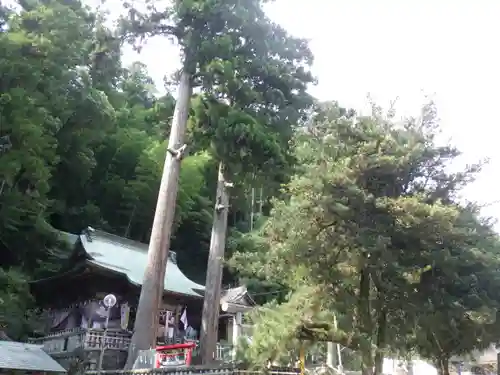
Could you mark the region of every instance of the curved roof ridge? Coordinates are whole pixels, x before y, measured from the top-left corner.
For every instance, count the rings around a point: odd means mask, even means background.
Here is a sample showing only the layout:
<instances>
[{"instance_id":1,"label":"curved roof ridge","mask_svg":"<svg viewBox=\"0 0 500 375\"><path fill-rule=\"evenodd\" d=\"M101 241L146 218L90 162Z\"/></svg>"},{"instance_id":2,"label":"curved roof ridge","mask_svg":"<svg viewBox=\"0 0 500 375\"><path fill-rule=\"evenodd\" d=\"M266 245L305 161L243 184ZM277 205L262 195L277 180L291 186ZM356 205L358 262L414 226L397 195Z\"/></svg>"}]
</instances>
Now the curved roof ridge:
<instances>
[{"instance_id":1,"label":"curved roof ridge","mask_svg":"<svg viewBox=\"0 0 500 375\"><path fill-rule=\"evenodd\" d=\"M254 305L256 304L252 297L251 297L249 293L246 285L241 285L236 287L226 289L222 291L221 301L224 301L230 303L237 304Z\"/></svg>"},{"instance_id":2,"label":"curved roof ridge","mask_svg":"<svg viewBox=\"0 0 500 375\"><path fill-rule=\"evenodd\" d=\"M148 251L148 244L123 237L107 232L100 230L94 230L94 232L90 232L89 234L91 238L94 236L99 236L103 238L107 239L112 242L116 242L131 248L133 250L141 250ZM83 234L86 235L88 234Z\"/></svg>"},{"instance_id":3,"label":"curved roof ridge","mask_svg":"<svg viewBox=\"0 0 500 375\"><path fill-rule=\"evenodd\" d=\"M111 233L96 229L92 230L94 231L89 232L85 231L82 235L93 237L98 237L113 244L119 244L130 249L130 250L135 251L143 252L147 254L149 248L149 244L134 240ZM175 260L171 258L176 257L176 252L172 250L169 250L169 260Z\"/></svg>"},{"instance_id":4,"label":"curved roof ridge","mask_svg":"<svg viewBox=\"0 0 500 375\"><path fill-rule=\"evenodd\" d=\"M126 276L130 282L139 285L143 284L142 283L147 263L147 253L148 245L143 243L128 239L99 230L89 228L80 237L80 241L85 251L90 258L89 262ZM188 295L196 297L203 297L198 293L206 288L202 285L196 283L190 279L181 271L173 258L169 256L166 267L164 283L164 290L172 293ZM169 252L173 256L176 252Z\"/></svg>"}]
</instances>

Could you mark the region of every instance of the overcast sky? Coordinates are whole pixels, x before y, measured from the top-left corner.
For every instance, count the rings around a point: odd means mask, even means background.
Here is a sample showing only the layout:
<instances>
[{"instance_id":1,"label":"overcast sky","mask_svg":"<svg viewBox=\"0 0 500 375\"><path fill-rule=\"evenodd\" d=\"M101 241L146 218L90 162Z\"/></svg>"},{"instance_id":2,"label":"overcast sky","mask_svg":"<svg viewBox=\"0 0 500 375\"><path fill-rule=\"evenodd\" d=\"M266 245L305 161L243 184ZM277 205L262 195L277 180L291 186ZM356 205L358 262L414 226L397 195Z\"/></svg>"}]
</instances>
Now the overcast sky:
<instances>
[{"instance_id":1,"label":"overcast sky","mask_svg":"<svg viewBox=\"0 0 500 375\"><path fill-rule=\"evenodd\" d=\"M267 10L270 17L278 22L294 35L308 38L315 57L314 72L320 83L310 91L321 100L337 100L343 105L360 109L365 107L368 92L382 106L389 106L390 101L399 98L397 108L400 115L416 115L420 106L424 101L424 94L431 95L436 101L445 135L464 151L464 163L488 157L491 161L477 182L465 192L467 198L485 203L493 203L498 200L496 175L500 168L500 147L498 143L499 126L496 114L500 101L500 56L499 52L500 24L500 1L492 0L376 0L276 0ZM124 56L125 64L138 59L147 64L150 73L161 87L163 75L173 72L179 65L178 51L165 38L149 41L139 56L127 48ZM484 212L500 219L500 204L491 204ZM120 1L108 0L107 5L115 14L121 9Z\"/></svg>"}]
</instances>

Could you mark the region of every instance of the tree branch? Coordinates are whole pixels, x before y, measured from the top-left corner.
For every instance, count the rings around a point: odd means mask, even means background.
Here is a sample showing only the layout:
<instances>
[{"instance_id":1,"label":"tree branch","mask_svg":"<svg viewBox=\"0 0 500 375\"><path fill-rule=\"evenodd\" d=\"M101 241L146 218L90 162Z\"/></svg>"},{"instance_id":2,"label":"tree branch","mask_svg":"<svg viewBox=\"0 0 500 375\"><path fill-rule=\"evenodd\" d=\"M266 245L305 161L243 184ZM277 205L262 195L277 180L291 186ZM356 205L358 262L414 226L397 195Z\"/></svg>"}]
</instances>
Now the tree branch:
<instances>
[{"instance_id":1,"label":"tree branch","mask_svg":"<svg viewBox=\"0 0 500 375\"><path fill-rule=\"evenodd\" d=\"M308 323L304 323L297 329L297 338L303 340L325 342L332 342L336 343L356 351L359 347L359 338L356 337L354 333L349 334L334 328L332 324L327 322L318 322L314 323L310 322Z\"/></svg>"}]
</instances>

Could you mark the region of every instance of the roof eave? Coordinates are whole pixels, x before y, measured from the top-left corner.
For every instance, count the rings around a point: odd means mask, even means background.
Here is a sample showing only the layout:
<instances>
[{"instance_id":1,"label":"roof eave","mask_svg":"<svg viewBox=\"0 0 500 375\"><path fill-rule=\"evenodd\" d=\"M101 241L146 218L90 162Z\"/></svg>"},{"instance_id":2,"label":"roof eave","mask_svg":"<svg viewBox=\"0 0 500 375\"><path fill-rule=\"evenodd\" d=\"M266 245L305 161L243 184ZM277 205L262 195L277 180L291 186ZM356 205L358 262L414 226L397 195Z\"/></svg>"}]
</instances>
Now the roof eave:
<instances>
[{"instance_id":1,"label":"roof eave","mask_svg":"<svg viewBox=\"0 0 500 375\"><path fill-rule=\"evenodd\" d=\"M255 308L254 306L250 306L239 304L230 303L222 301L221 302L221 310L227 313L240 313L238 312L244 313L248 312L254 309Z\"/></svg>"},{"instance_id":2,"label":"roof eave","mask_svg":"<svg viewBox=\"0 0 500 375\"><path fill-rule=\"evenodd\" d=\"M121 272L111 268L109 268L92 259L88 259L87 262L88 263L98 268L108 270L106 271L112 272L116 274L118 274L126 278L129 283L135 286L140 287L143 285L134 281L130 279L128 275L124 272ZM192 293L194 294L189 294L178 292L172 291L164 288L164 292L173 295L181 296L182 297L190 297L198 299L200 299L204 297L193 291Z\"/></svg>"}]
</instances>

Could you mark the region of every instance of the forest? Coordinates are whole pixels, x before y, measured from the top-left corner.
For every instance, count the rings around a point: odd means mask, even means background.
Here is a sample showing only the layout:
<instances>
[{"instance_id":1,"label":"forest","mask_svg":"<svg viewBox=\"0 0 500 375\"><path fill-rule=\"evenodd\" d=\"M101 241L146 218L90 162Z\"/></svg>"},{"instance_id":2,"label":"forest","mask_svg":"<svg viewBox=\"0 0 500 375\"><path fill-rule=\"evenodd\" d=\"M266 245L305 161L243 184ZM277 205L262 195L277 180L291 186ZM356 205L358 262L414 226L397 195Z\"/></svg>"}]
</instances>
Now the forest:
<instances>
[{"instance_id":1,"label":"forest","mask_svg":"<svg viewBox=\"0 0 500 375\"><path fill-rule=\"evenodd\" d=\"M482 216L478 204L458 198L462 189L474 181L483 164L468 165L457 172L447 167L461 154L453 145L438 143L439 125L437 109L432 102L425 103L417 117L401 119L373 104L370 116L362 116L336 102L319 102L307 92L316 81L311 72L313 57L306 40L294 37L266 17L261 0L178 0L160 10L150 3L142 11L125 2L126 13L111 28L106 15L75 0L18 0L10 6L0 5L0 330L16 340L29 336L32 309L37 308L26 282L54 275L69 251L59 232L79 233L89 225L130 239L148 243L176 101L175 90L159 96L143 62L122 65L122 47L126 42L138 46L149 37L175 38L183 53L183 70L191 75L186 141L189 154L182 160L171 249L176 251L180 267L191 279L204 284L212 224L218 165L222 162L234 186L231 190L223 285L246 283L261 307L251 317L255 324L252 345L243 349L246 359L257 365L282 357L304 342L332 341L358 353L363 375L380 374L384 355L415 355L430 360L445 375L454 357L489 347L500 335L497 313L500 303L500 243L491 219ZM167 77L172 88L182 79L182 73Z\"/></svg>"}]
</instances>

